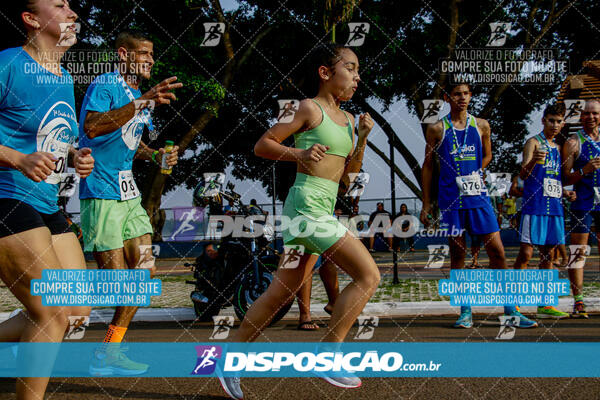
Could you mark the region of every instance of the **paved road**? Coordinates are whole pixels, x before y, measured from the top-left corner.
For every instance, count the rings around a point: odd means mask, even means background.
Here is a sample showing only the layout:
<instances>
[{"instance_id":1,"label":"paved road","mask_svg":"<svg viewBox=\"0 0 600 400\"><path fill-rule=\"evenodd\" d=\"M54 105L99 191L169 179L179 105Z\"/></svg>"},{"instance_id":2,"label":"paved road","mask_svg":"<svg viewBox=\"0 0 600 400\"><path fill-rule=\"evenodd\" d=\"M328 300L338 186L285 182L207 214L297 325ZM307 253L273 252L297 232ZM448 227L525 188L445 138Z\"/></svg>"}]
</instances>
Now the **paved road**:
<instances>
[{"instance_id":1,"label":"paved road","mask_svg":"<svg viewBox=\"0 0 600 400\"><path fill-rule=\"evenodd\" d=\"M299 378L256 378L241 380L247 399L420 399L573 399L600 399L600 379L565 378L557 379L535 378L372 378L364 379L363 388L346 390L333 387L319 379ZM48 389L47 399L165 399L225 399L224 393L216 380L211 378L53 378ZM437 342L448 341L493 342L499 328L493 324L494 317L476 316L479 321L472 330L457 330L450 328L453 318L382 318L372 340L384 342ZM128 340L138 342L207 342L212 332L212 325L199 323L135 323L128 333ZM538 329L518 330L514 341L532 341L555 342L597 341L600 330L600 317L587 320L564 320L548 324ZM307 333L295 330L295 321L283 321L266 330L261 340L282 341L319 341L325 330ZM0 379L0 399L13 398L15 379ZM101 325L92 325L86 333L85 341L101 341L105 327ZM348 337L352 340L357 328L353 327Z\"/></svg>"}]
</instances>

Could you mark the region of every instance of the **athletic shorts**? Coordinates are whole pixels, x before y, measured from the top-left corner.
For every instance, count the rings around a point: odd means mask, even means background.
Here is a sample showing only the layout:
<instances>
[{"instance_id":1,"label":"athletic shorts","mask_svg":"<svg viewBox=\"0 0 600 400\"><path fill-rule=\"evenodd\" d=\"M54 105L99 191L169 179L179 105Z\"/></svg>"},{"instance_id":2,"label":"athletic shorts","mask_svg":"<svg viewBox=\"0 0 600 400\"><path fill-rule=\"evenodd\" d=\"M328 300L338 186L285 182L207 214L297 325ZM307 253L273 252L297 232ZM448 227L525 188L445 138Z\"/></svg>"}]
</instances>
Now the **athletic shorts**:
<instances>
[{"instance_id":1,"label":"athletic shorts","mask_svg":"<svg viewBox=\"0 0 600 400\"><path fill-rule=\"evenodd\" d=\"M600 227L600 211L591 211L575 210L571 209L571 233L592 233L591 229L592 223L596 228L596 232Z\"/></svg>"},{"instance_id":2,"label":"athletic shorts","mask_svg":"<svg viewBox=\"0 0 600 400\"><path fill-rule=\"evenodd\" d=\"M19 200L8 198L0 198L0 237L4 237L41 227L47 227L52 235L56 235L65 233L72 232L68 223L64 215L59 211L52 214L45 214L39 212L31 206Z\"/></svg>"},{"instance_id":3,"label":"athletic shorts","mask_svg":"<svg viewBox=\"0 0 600 400\"><path fill-rule=\"evenodd\" d=\"M283 241L286 246L302 245L304 254L322 254L346 234L347 228L333 215L339 183L323 178L297 173L295 183L290 189L283 208L283 216L290 219L289 225L282 230Z\"/></svg>"},{"instance_id":4,"label":"athletic shorts","mask_svg":"<svg viewBox=\"0 0 600 400\"><path fill-rule=\"evenodd\" d=\"M152 227L148 216L145 210L141 205L141 196L130 200L82 199L80 204L81 212L81 227L85 246L83 251L94 252L105 251L122 248L124 241L142 236L146 234L152 234Z\"/></svg>"},{"instance_id":5,"label":"athletic shorts","mask_svg":"<svg viewBox=\"0 0 600 400\"><path fill-rule=\"evenodd\" d=\"M524 214L523 213L520 224L520 242L533 245L554 245L565 244L565 240L564 217L560 216L534 215Z\"/></svg>"},{"instance_id":6,"label":"athletic shorts","mask_svg":"<svg viewBox=\"0 0 600 400\"><path fill-rule=\"evenodd\" d=\"M447 228L447 232L449 236L461 236L465 231L472 235L484 235L499 231L499 228L495 214L490 204L480 208L469 209L449 210L443 210L441 219L443 226Z\"/></svg>"}]
</instances>

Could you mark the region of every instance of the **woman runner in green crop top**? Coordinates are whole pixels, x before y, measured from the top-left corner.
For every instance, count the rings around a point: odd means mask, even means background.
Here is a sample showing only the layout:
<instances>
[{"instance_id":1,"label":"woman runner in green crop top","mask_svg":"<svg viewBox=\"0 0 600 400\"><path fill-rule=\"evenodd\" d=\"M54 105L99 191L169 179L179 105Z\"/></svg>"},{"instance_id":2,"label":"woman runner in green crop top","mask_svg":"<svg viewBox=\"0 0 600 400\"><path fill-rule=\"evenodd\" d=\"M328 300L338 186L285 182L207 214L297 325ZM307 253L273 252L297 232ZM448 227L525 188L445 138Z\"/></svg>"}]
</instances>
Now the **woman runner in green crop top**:
<instances>
[{"instance_id":1,"label":"woman runner in green crop top","mask_svg":"<svg viewBox=\"0 0 600 400\"><path fill-rule=\"evenodd\" d=\"M342 342L358 316L378 286L380 275L376 264L364 245L341 225L332 215L340 180L350 172L359 172L368 134L374 125L369 114L360 115L356 147L353 152L353 134L354 118L339 108L340 102L350 100L357 88L360 79L358 73L358 59L351 49L336 45L323 45L315 49L311 58L314 62L307 70L318 83L318 93L315 98L302 100L291 122L278 122L260 138L255 147L255 154L268 159L297 162L296 182L290 190L284 206L283 216L292 219L289 227L283 232L286 249L272 283L264 294L251 306L240 327L232 337L232 341L246 342L255 340L281 306L293 300L296 293L306 280L311 279L313 267L319 256L328 261L332 261L350 275L353 280L342 292L335 303L327 332L322 341L334 346L331 342ZM354 376L338 377L324 377L329 383L342 387L360 387L360 379ZM220 378L222 385L233 398L242 398L239 379L229 378ZM280 143L294 133L296 148L284 146ZM300 248L299 261L290 256Z\"/></svg>"}]
</instances>

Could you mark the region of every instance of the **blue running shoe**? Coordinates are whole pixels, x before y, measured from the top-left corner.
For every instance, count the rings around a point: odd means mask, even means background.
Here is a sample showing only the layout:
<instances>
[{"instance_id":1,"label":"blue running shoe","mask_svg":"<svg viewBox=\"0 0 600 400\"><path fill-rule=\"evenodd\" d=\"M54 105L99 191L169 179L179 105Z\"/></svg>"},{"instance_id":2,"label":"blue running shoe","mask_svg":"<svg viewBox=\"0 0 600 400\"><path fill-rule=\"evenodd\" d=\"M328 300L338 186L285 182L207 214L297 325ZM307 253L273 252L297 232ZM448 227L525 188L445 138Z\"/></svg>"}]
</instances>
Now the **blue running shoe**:
<instances>
[{"instance_id":1,"label":"blue running shoe","mask_svg":"<svg viewBox=\"0 0 600 400\"><path fill-rule=\"evenodd\" d=\"M518 311L515 311L511 313L506 315L513 317L519 317L519 323L515 326L519 328L533 328L538 327L538 323L535 321L528 318L522 314Z\"/></svg>"},{"instance_id":2,"label":"blue running shoe","mask_svg":"<svg viewBox=\"0 0 600 400\"><path fill-rule=\"evenodd\" d=\"M472 313L469 309L469 311L465 311L461 312L459 319L454 323L453 327L456 328L472 328L473 325L472 320Z\"/></svg>"}]
</instances>

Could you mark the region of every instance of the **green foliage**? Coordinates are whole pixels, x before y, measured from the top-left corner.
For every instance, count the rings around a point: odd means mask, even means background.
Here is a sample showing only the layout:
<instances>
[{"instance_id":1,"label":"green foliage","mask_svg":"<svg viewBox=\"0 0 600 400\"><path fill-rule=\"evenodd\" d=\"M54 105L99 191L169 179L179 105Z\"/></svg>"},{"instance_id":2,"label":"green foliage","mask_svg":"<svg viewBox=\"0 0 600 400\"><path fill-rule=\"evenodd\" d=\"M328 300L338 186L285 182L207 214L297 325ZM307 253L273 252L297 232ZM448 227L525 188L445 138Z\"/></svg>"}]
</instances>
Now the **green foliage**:
<instances>
[{"instance_id":1,"label":"green foliage","mask_svg":"<svg viewBox=\"0 0 600 400\"><path fill-rule=\"evenodd\" d=\"M90 0L83 0L74 4L83 23L84 47L110 46L118 30L133 26L150 33L155 43L156 62L152 81L144 85L144 90L168 76L177 75L185 87L175 93L179 99L170 106L157 109L156 118L162 133L155 147L169 139L177 141L208 111L215 116L197 136L166 185L168 191L182 184L193 188L200 173L224 170L233 163L235 176L244 179L258 179L270 190L272 161L256 158L252 153L256 140L268 129L277 113L277 99L311 97L315 89L303 87L305 74L312 73L305 66L306 56L315 45L330 40L324 25L325 2L316 0L288 2L284 8L279 0L240 0L240 9L228 27L235 56L234 62L227 59L222 44L214 48L200 47L204 34L203 23L217 21L215 12L206 0L147 0L141 3L131 0L105 0L100 9ZM448 56L451 20L451 1L433 0L428 2L365 1L353 9L350 21L370 23L370 31L363 46L355 49L360 61L361 83L353 101L343 106L353 112L361 112L361 99L375 100L387 109L397 101L404 101L415 115L422 101L432 96L439 73L439 61ZM494 157L491 168L495 170L513 171L526 134L530 113L551 101L557 93L559 84L549 85L511 85L490 108L488 117L492 130ZM542 0L532 22L528 20L533 2L511 1L500 3L463 0L458 3L459 28L455 43L457 48L483 48L490 35L489 22L500 21L512 22L515 33L504 47L522 47L541 32L549 16L552 0ZM579 72L582 60L596 58L595 29L585 16L600 15L600 3L589 0L581 0L571 4L536 46L559 49L562 58L570 59L572 72ZM277 163L277 194L280 199L284 197L295 173L294 163ZM477 115L484 110L496 87L478 85L471 112ZM228 92L223 87L223 74L229 62L238 63L249 50L250 55L242 65L236 65L235 76ZM155 172L152 168L135 168L138 182L148 181ZM348 36L347 24L339 24L336 28L337 42L343 42ZM567 0L556 0L556 10L567 5ZM255 38L268 28L269 32L258 43ZM340 6L349 2L334 2Z\"/></svg>"}]
</instances>

